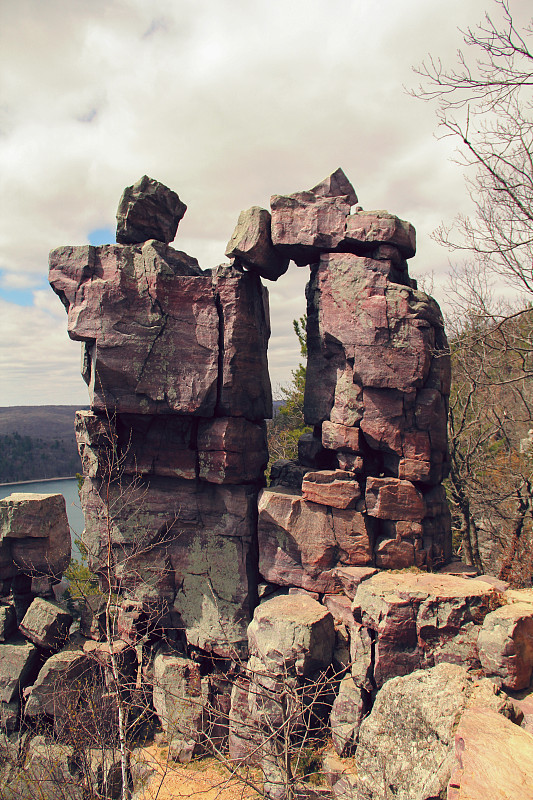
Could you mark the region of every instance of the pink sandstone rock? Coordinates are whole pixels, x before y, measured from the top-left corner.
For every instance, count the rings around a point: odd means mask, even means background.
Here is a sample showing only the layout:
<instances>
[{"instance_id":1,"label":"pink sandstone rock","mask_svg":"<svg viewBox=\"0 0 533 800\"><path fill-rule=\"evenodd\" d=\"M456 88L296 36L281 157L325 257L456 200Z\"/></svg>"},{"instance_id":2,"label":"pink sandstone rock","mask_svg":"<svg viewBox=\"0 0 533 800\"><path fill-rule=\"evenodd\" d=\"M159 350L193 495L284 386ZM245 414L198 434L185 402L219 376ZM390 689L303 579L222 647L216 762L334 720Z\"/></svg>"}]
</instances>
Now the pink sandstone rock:
<instances>
[{"instance_id":1,"label":"pink sandstone rock","mask_svg":"<svg viewBox=\"0 0 533 800\"><path fill-rule=\"evenodd\" d=\"M366 580L378 571L373 567L365 567L343 566L336 569L336 575L341 581L343 590L347 597L353 600L358 586L362 581Z\"/></svg>"},{"instance_id":2,"label":"pink sandstone rock","mask_svg":"<svg viewBox=\"0 0 533 800\"><path fill-rule=\"evenodd\" d=\"M272 416L272 399L267 360L267 350L270 328L268 292L262 285L259 276L244 272L234 267L220 267L215 270L213 279L217 305L221 318L222 347L220 385L215 416L242 416L253 421L259 421Z\"/></svg>"},{"instance_id":3,"label":"pink sandstone rock","mask_svg":"<svg viewBox=\"0 0 533 800\"><path fill-rule=\"evenodd\" d=\"M283 256L273 245L271 237L271 215L267 210L253 205L251 208L240 213L236 227L226 248L225 255L230 258L236 258L245 265L248 269L269 280L276 280L288 270L289 258Z\"/></svg>"},{"instance_id":4,"label":"pink sandstone rock","mask_svg":"<svg viewBox=\"0 0 533 800\"><path fill-rule=\"evenodd\" d=\"M367 478L365 502L368 514L374 517L391 520L421 520L426 514L426 506L422 494L411 482L394 478L384 478L371 477Z\"/></svg>"},{"instance_id":5,"label":"pink sandstone rock","mask_svg":"<svg viewBox=\"0 0 533 800\"><path fill-rule=\"evenodd\" d=\"M325 594L322 601L325 606L331 613L336 624L340 624L344 625L349 629L354 623L353 613L351 609L351 600L345 594Z\"/></svg>"},{"instance_id":6,"label":"pink sandstone rock","mask_svg":"<svg viewBox=\"0 0 533 800\"><path fill-rule=\"evenodd\" d=\"M351 510L329 509L325 506L306 502L299 493L281 488L262 490L259 500L258 538L259 542L259 570L265 579L280 585L298 586L311 591L328 592L336 591L340 581L335 575L335 568L339 565L369 565L372 559L371 538L368 522L361 513Z\"/></svg>"},{"instance_id":7,"label":"pink sandstone rock","mask_svg":"<svg viewBox=\"0 0 533 800\"><path fill-rule=\"evenodd\" d=\"M533 671L533 605L518 602L503 606L493 611L485 617L478 639L479 656L485 675L490 677L506 689L519 690L527 688L530 684Z\"/></svg>"},{"instance_id":8,"label":"pink sandstone rock","mask_svg":"<svg viewBox=\"0 0 533 800\"><path fill-rule=\"evenodd\" d=\"M50 284L63 301L68 313L68 331L71 338L85 342L85 379L89 386L91 406L95 411L133 413L176 413L211 416L216 405L219 349L219 317L210 276L202 273L195 260L163 244L152 240L142 245L105 245L98 247L59 248L50 254Z\"/></svg>"},{"instance_id":9,"label":"pink sandstone rock","mask_svg":"<svg viewBox=\"0 0 533 800\"><path fill-rule=\"evenodd\" d=\"M410 258L414 256L416 251L416 235L413 226L386 211L357 211L346 219L346 226L345 241L342 249L349 249L348 245L390 245L398 249L404 258Z\"/></svg>"},{"instance_id":10,"label":"pink sandstone rock","mask_svg":"<svg viewBox=\"0 0 533 800\"><path fill-rule=\"evenodd\" d=\"M200 478L215 483L230 483L235 484L261 481L268 459L268 453L265 425L257 425L243 418L235 418L229 417L199 422L197 442Z\"/></svg>"},{"instance_id":11,"label":"pink sandstone rock","mask_svg":"<svg viewBox=\"0 0 533 800\"><path fill-rule=\"evenodd\" d=\"M360 433L359 428L351 427L334 423L326 420L322 425L322 443L325 449L336 450L357 454L361 454Z\"/></svg>"},{"instance_id":12,"label":"pink sandstone rock","mask_svg":"<svg viewBox=\"0 0 533 800\"><path fill-rule=\"evenodd\" d=\"M319 670L324 670L330 665L333 651L334 639L334 625L332 616L326 608L311 598L303 595L284 595L267 600L256 608L253 619L248 628L248 641L250 653L259 659L265 669L270 673L285 675L294 671L298 676L308 676Z\"/></svg>"},{"instance_id":13,"label":"pink sandstone rock","mask_svg":"<svg viewBox=\"0 0 533 800\"><path fill-rule=\"evenodd\" d=\"M533 736L491 709L473 708L465 711L461 718L455 734L455 767L448 785L447 796L448 800L500 800L506 798L529 800L533 797Z\"/></svg>"},{"instance_id":14,"label":"pink sandstone rock","mask_svg":"<svg viewBox=\"0 0 533 800\"><path fill-rule=\"evenodd\" d=\"M429 667L436 663L455 660L457 647L460 643L459 659L472 666L479 666L476 647L478 627L492 608L502 601L501 595L488 585L453 576L422 573L398 573L380 572L359 585L353 604L355 619L376 633L376 643L374 675L378 687L393 676L406 674L420 667Z\"/></svg>"},{"instance_id":15,"label":"pink sandstone rock","mask_svg":"<svg viewBox=\"0 0 533 800\"><path fill-rule=\"evenodd\" d=\"M64 497L60 494L13 493L0 501L0 578L9 578L20 572L30 576L41 577L48 576L60 578L70 561L71 553L71 538Z\"/></svg>"},{"instance_id":16,"label":"pink sandstone rock","mask_svg":"<svg viewBox=\"0 0 533 800\"><path fill-rule=\"evenodd\" d=\"M157 181L145 175L138 181L124 190L117 213L117 242L121 244L133 244L142 243L150 239L155 239L168 244L174 240L179 222L184 215L187 208L176 193Z\"/></svg>"},{"instance_id":17,"label":"pink sandstone rock","mask_svg":"<svg viewBox=\"0 0 533 800\"><path fill-rule=\"evenodd\" d=\"M338 169L310 190L316 197L340 197L345 196L350 205L355 205L358 201L356 193L352 185L340 167Z\"/></svg>"},{"instance_id":18,"label":"pink sandstone rock","mask_svg":"<svg viewBox=\"0 0 533 800\"><path fill-rule=\"evenodd\" d=\"M105 491L101 493L98 481L86 478L80 496L86 522L85 539L92 568L102 575L110 536L114 555L117 590L132 592L141 587L169 600L178 618L178 627L184 630L189 644L225 656L244 647L250 611L255 599L255 544L254 539L257 489L246 486L220 486L204 482L154 477L147 483L134 480L110 485L111 530Z\"/></svg>"},{"instance_id":19,"label":"pink sandstone rock","mask_svg":"<svg viewBox=\"0 0 533 800\"><path fill-rule=\"evenodd\" d=\"M358 482L354 481L351 473L340 470L323 470L314 472L307 472L303 478L302 487L302 496L305 501L317 503L339 509L353 508L357 499L362 495Z\"/></svg>"},{"instance_id":20,"label":"pink sandstone rock","mask_svg":"<svg viewBox=\"0 0 533 800\"><path fill-rule=\"evenodd\" d=\"M317 196L311 191L305 191L286 196L274 195L271 199L272 221L272 241L277 250L300 266L317 262L322 251L334 250L343 239L345 230L346 220L350 210L350 204L346 196Z\"/></svg>"}]
</instances>

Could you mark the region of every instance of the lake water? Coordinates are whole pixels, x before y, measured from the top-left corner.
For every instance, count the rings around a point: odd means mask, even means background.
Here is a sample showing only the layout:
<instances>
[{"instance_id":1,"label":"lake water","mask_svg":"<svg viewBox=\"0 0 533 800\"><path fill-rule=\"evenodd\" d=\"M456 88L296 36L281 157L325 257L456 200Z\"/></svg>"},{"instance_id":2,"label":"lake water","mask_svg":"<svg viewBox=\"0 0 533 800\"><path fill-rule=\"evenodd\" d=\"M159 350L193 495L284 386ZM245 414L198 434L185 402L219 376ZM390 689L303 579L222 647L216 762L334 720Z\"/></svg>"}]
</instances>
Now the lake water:
<instances>
[{"instance_id":1,"label":"lake water","mask_svg":"<svg viewBox=\"0 0 533 800\"><path fill-rule=\"evenodd\" d=\"M70 527L73 546L73 557L77 557L78 551L74 544L75 540L83 533L84 525L84 519L79 500L77 478L67 478L39 481L34 481L4 485L0 485L0 500L13 493L35 493L54 494L61 493L65 497L67 514Z\"/></svg>"}]
</instances>

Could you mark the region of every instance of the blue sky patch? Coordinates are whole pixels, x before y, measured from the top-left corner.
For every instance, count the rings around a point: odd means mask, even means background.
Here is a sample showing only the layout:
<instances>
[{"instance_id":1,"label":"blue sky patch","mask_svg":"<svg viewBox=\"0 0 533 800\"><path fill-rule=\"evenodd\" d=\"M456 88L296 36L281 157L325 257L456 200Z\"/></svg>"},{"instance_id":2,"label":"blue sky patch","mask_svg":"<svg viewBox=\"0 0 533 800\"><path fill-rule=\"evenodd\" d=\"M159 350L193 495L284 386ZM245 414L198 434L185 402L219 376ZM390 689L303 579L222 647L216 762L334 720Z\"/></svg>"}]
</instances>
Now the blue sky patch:
<instances>
[{"instance_id":1,"label":"blue sky patch","mask_svg":"<svg viewBox=\"0 0 533 800\"><path fill-rule=\"evenodd\" d=\"M88 233L88 240L91 245L96 246L104 244L110 244L115 243L115 229L108 227L98 228L93 230Z\"/></svg>"},{"instance_id":2,"label":"blue sky patch","mask_svg":"<svg viewBox=\"0 0 533 800\"><path fill-rule=\"evenodd\" d=\"M33 306L33 289L15 289L0 287L0 297L5 301L22 306Z\"/></svg>"}]
</instances>

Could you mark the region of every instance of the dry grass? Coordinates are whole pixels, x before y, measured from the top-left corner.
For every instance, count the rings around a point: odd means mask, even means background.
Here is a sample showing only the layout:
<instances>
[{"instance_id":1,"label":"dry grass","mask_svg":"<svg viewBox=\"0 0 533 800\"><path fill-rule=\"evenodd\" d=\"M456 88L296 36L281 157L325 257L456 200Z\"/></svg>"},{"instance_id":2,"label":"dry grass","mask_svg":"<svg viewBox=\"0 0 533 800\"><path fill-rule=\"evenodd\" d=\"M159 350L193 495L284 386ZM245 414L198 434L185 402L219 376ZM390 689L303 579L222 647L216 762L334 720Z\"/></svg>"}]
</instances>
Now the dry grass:
<instances>
[{"instance_id":1,"label":"dry grass","mask_svg":"<svg viewBox=\"0 0 533 800\"><path fill-rule=\"evenodd\" d=\"M173 800L177 798L193 798L197 800L253 800L262 796L236 778L232 778L227 771L211 756L194 761L187 765L178 764L169 758L168 749L153 745L142 750L142 759L153 772L146 786L138 796L139 800Z\"/></svg>"}]
</instances>

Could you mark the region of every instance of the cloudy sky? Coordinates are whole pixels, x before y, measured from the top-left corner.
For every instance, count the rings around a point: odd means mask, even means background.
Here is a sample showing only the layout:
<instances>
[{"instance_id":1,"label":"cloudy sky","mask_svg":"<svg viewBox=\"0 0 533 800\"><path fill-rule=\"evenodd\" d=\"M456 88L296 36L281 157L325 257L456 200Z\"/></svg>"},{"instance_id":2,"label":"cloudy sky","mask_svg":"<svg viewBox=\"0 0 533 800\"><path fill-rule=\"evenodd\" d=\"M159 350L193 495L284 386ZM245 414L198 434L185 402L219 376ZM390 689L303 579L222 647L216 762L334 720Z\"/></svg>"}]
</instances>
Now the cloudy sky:
<instances>
[{"instance_id":1,"label":"cloudy sky","mask_svg":"<svg viewBox=\"0 0 533 800\"><path fill-rule=\"evenodd\" d=\"M435 138L436 124L433 106L410 97L404 88L417 86L412 68L430 52L451 64L462 37L456 28L476 24L494 4L487 0L186 0L0 0L0 405L86 404L88 395L79 374L79 344L68 341L64 309L46 284L48 250L64 244L113 242L116 208L123 188L146 173L176 190L189 207L174 244L197 258L204 269L220 263L240 210L255 204L268 207L270 195L309 188L341 165L353 183L364 209L385 208L412 222L418 230L418 253L410 269L415 276L433 273L439 299L445 302L444 281L449 255L429 239L432 229L468 208L461 170L451 160L452 142ZM287 276L269 286L273 333L269 355L273 387L288 381L299 355L290 320L304 312L303 293L307 270L292 266ZM525 20L530 12L529 0L511 0L516 16Z\"/></svg>"}]
</instances>

